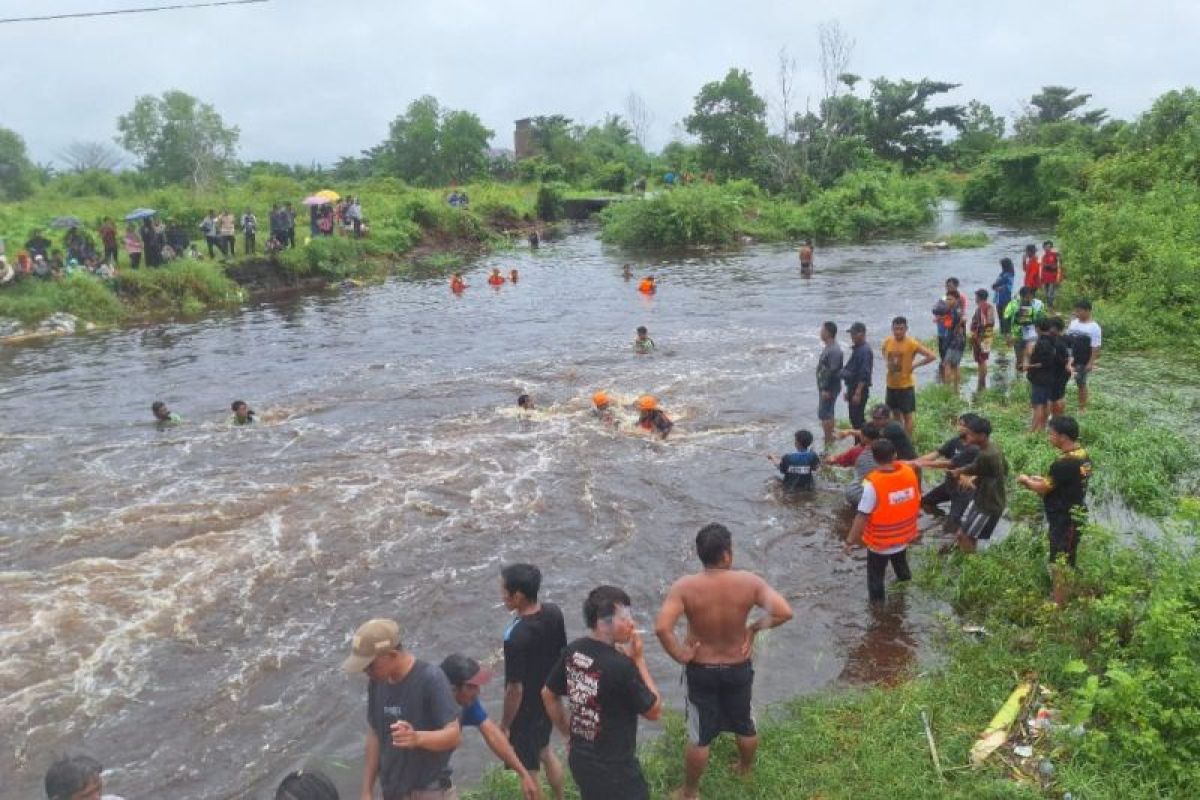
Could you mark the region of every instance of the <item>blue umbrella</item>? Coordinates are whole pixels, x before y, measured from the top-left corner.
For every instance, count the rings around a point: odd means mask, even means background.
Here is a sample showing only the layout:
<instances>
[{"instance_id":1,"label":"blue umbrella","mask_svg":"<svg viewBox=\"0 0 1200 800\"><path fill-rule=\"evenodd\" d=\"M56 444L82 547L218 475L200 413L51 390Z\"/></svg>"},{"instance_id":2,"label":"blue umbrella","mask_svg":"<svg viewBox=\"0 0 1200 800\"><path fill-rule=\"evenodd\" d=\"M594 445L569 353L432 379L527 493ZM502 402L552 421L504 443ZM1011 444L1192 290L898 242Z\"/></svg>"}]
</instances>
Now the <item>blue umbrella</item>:
<instances>
[{"instance_id":1,"label":"blue umbrella","mask_svg":"<svg viewBox=\"0 0 1200 800\"><path fill-rule=\"evenodd\" d=\"M149 217L155 216L157 212L155 210L144 208L139 208L124 217L124 221L134 221Z\"/></svg>"}]
</instances>

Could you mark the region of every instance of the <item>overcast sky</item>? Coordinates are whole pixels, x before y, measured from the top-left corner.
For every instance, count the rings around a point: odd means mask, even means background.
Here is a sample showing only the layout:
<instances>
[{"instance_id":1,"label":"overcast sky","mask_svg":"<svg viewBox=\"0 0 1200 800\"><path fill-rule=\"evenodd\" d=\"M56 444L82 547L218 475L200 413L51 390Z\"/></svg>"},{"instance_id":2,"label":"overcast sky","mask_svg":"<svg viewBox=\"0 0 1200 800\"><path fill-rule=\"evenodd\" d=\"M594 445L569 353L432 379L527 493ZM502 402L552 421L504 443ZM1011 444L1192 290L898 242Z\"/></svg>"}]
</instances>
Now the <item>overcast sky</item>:
<instances>
[{"instance_id":1,"label":"overcast sky","mask_svg":"<svg viewBox=\"0 0 1200 800\"><path fill-rule=\"evenodd\" d=\"M428 92L447 107L473 110L497 133L492 145L511 148L513 119L556 112L589 123L621 110L629 92L639 92L655 117L649 145L661 148L687 113L699 87L735 66L750 70L760 94L773 95L778 49L787 45L799 63L798 105L820 96L816 43L818 22L836 18L856 41L850 70L865 77L932 78L961 82L953 100L981 99L1010 119L1026 99L1044 84L1065 84L1093 94L1093 103L1122 118L1138 114L1160 93L1200 78L1200 1L1013 0L1003 3L968 0L843 0L831 4L796 0L543 0L539 2L440 0L271 0L265 4L62 21L0 25L0 124L23 135L35 162L51 161L71 141L112 141L117 116L129 110L138 95L178 88L213 104L228 123L241 127L241 158L327 164L380 142L390 121L413 99ZM160 5L161 0L0 0L0 18Z\"/></svg>"}]
</instances>

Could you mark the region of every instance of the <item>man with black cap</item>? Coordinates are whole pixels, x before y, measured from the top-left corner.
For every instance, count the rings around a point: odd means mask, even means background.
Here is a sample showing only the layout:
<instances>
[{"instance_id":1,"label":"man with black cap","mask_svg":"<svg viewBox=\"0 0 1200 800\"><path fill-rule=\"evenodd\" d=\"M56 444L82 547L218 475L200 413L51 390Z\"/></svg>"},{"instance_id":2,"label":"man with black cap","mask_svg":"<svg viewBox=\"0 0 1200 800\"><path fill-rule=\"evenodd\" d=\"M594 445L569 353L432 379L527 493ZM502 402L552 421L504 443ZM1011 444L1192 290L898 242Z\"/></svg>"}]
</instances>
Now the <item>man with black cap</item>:
<instances>
[{"instance_id":1,"label":"man with black cap","mask_svg":"<svg viewBox=\"0 0 1200 800\"><path fill-rule=\"evenodd\" d=\"M462 710L459 721L462 728L476 727L490 749L505 765L519 775L524 800L540 800L542 794L538 783L523 764L499 725L490 719L479 698L481 687L487 684L494 675L491 671L483 668L473 659L458 653L448 656L441 664L441 669L451 684L454 698Z\"/></svg>"},{"instance_id":2,"label":"man with black cap","mask_svg":"<svg viewBox=\"0 0 1200 800\"><path fill-rule=\"evenodd\" d=\"M365 673L369 679L366 747L360 800L371 800L377 779L382 787L382 800L457 800L457 794L451 784L449 762L451 755L461 742L460 709L454 699L449 681L440 669L416 658L402 647L399 624L390 619L372 619L360 626L352 638L352 653L342 664L343 671L352 674Z\"/></svg>"}]
</instances>

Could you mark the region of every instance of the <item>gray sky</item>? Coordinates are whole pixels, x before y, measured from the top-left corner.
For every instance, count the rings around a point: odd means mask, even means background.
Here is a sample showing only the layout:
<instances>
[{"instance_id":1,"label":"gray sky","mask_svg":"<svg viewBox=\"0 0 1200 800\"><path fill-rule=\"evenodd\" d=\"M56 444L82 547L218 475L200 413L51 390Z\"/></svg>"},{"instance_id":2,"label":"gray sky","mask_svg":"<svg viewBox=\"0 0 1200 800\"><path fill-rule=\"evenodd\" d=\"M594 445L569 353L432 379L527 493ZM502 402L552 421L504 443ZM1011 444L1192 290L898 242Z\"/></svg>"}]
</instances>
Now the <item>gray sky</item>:
<instances>
[{"instance_id":1,"label":"gray sky","mask_svg":"<svg viewBox=\"0 0 1200 800\"><path fill-rule=\"evenodd\" d=\"M51 161L70 141L112 141L117 116L129 110L136 96L177 88L213 104L228 122L240 126L242 158L327 163L379 143L389 122L420 94L433 94L445 106L475 111L497 133L493 146L511 147L514 118L557 112L588 123L620 110L629 91L638 91L655 117L649 143L656 149L669 140L700 86L735 66L751 70L758 93L772 97L778 48L786 45L799 61L798 105L820 96L815 27L822 20L838 19L857 43L849 70L865 77L932 78L962 82L953 100L981 99L1010 119L1039 86L1054 83L1077 87L1116 116L1128 117L1146 109L1153 98L1200 75L1200 3L1193 1L1017 0L987 3L964 0L842 0L836 3L775 0L630 0L531 2L444 0L273 0L267 4L80 20L0 25L0 124L23 135L35 161ZM156 0L0 0L0 17L157 5Z\"/></svg>"}]
</instances>

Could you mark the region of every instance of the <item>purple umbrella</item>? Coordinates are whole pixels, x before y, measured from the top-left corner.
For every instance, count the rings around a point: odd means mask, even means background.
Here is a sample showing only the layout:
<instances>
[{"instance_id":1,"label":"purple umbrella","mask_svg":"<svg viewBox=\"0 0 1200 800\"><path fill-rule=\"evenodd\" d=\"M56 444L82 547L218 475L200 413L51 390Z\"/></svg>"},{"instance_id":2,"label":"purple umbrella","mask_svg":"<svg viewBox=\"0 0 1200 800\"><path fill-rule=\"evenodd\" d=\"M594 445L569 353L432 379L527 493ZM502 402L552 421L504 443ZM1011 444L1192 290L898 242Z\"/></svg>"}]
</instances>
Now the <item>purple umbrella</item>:
<instances>
[{"instance_id":1,"label":"purple umbrella","mask_svg":"<svg viewBox=\"0 0 1200 800\"><path fill-rule=\"evenodd\" d=\"M320 206L329 204L329 201L323 197L315 195L305 198L301 203L306 206Z\"/></svg>"}]
</instances>

